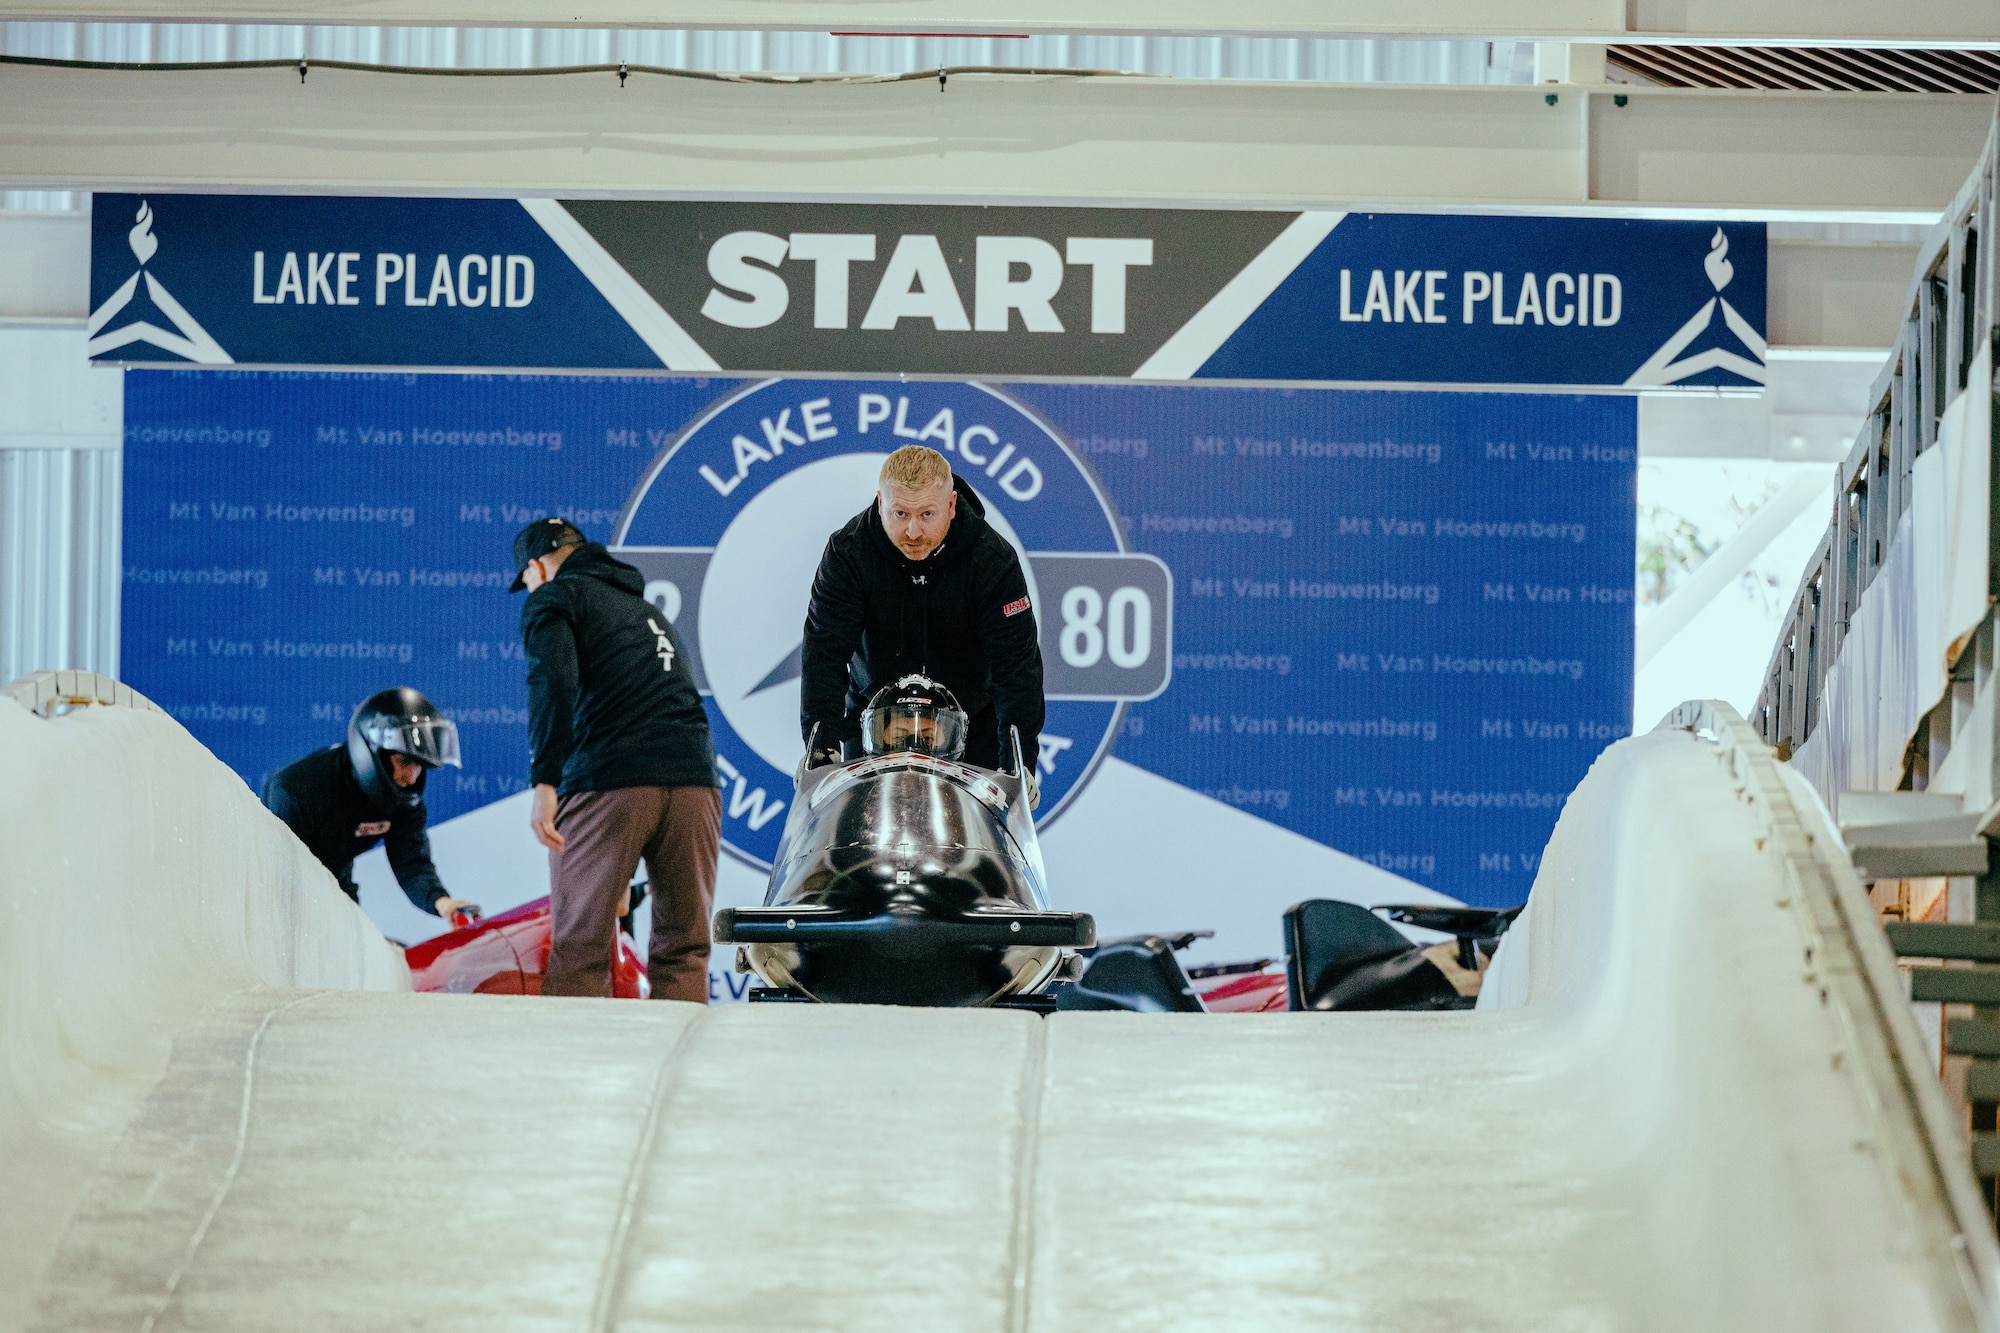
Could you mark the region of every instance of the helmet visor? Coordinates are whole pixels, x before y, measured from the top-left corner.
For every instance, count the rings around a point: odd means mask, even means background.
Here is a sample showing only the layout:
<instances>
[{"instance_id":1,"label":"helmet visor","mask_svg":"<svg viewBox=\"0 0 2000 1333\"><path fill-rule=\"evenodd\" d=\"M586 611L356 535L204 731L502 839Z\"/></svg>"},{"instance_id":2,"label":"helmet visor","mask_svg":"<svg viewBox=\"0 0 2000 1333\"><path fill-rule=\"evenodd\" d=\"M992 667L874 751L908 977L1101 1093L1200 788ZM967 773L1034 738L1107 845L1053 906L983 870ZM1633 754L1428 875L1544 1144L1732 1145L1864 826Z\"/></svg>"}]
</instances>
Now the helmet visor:
<instances>
[{"instance_id":1,"label":"helmet visor","mask_svg":"<svg viewBox=\"0 0 2000 1333\"><path fill-rule=\"evenodd\" d=\"M914 752L955 760L963 753L966 739L966 717L960 710L928 704L897 703L864 710L863 739L868 754Z\"/></svg>"},{"instance_id":2,"label":"helmet visor","mask_svg":"<svg viewBox=\"0 0 2000 1333\"><path fill-rule=\"evenodd\" d=\"M456 726L450 719L439 717L408 719L378 717L363 724L362 731L377 750L401 753L429 768L444 766L462 767Z\"/></svg>"}]
</instances>

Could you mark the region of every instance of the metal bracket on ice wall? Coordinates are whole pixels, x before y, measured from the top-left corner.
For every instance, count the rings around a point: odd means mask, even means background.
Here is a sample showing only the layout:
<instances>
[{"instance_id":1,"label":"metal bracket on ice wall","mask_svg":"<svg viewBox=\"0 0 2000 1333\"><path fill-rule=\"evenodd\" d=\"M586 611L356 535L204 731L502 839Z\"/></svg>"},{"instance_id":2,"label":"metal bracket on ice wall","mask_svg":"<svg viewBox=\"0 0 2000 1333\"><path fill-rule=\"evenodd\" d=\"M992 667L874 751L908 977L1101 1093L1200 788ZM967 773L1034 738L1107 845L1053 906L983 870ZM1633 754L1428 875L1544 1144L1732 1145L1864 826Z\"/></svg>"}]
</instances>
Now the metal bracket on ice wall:
<instances>
[{"instance_id":1,"label":"metal bracket on ice wall","mask_svg":"<svg viewBox=\"0 0 2000 1333\"><path fill-rule=\"evenodd\" d=\"M140 693L127 686L92 672L77 670L32 672L1 688L0 693L12 698L36 715L46 718L91 704L116 706L160 712L159 707Z\"/></svg>"}]
</instances>

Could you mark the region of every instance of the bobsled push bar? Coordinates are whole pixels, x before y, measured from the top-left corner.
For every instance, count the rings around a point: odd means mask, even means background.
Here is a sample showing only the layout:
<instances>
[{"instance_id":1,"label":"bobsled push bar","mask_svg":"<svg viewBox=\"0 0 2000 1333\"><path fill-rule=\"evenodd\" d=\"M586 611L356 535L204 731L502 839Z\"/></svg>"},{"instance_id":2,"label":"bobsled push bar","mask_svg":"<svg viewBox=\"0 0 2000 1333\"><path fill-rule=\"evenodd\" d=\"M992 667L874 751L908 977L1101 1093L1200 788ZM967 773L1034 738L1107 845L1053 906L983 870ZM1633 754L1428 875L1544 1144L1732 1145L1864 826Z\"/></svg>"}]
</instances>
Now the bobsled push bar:
<instances>
[{"instance_id":1,"label":"bobsled push bar","mask_svg":"<svg viewBox=\"0 0 2000 1333\"><path fill-rule=\"evenodd\" d=\"M1088 913L1038 912L967 912L953 917L893 910L860 917L834 909L802 907L722 909L714 918L714 939L721 944L809 944L849 942L907 932L925 934L953 947L1003 947L1018 946L1082 948L1095 944L1094 920Z\"/></svg>"},{"instance_id":2,"label":"bobsled push bar","mask_svg":"<svg viewBox=\"0 0 2000 1333\"><path fill-rule=\"evenodd\" d=\"M1471 970L1477 970L1476 947L1484 944L1489 955L1525 906L1499 910L1423 905L1378 905L1374 910L1397 922L1456 935L1459 966Z\"/></svg>"}]
</instances>

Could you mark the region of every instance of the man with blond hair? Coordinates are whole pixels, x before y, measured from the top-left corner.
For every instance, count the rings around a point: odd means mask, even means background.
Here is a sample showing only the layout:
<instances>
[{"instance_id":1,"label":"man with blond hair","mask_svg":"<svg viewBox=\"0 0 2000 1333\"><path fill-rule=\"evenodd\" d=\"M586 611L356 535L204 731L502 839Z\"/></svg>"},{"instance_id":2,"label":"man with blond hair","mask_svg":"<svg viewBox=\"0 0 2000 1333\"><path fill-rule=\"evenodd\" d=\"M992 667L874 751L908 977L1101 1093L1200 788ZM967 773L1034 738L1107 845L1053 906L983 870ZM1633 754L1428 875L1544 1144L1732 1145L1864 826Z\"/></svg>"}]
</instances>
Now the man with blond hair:
<instances>
[{"instance_id":1,"label":"man with blond hair","mask_svg":"<svg viewBox=\"0 0 2000 1333\"><path fill-rule=\"evenodd\" d=\"M877 688L917 672L951 690L970 720L964 760L991 769L1011 762L1009 728L1018 731L1028 773L1034 775L1045 711L1038 631L1025 576L1015 549L986 521L984 504L941 454L923 446L906 446L884 460L874 501L830 537L814 578L803 643L801 721L812 763L831 762L858 744L861 710Z\"/></svg>"}]
</instances>

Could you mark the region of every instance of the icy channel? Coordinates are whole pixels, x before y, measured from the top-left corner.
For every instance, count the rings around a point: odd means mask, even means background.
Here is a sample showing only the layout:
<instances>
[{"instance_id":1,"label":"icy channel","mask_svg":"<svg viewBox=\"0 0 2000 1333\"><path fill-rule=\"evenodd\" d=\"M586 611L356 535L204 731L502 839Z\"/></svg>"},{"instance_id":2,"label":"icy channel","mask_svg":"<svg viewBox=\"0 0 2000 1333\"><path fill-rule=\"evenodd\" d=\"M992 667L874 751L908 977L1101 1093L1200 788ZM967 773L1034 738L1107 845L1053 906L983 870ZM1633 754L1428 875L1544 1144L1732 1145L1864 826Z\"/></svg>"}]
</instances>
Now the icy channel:
<instances>
[{"instance_id":1,"label":"icy channel","mask_svg":"<svg viewBox=\"0 0 2000 1333\"><path fill-rule=\"evenodd\" d=\"M1658 732L1609 749L1565 809L1525 918L1504 949L1485 1010L1460 1014L1149 1016L650 1004L400 994L381 946L219 765L161 716L100 709L46 721L0 701L5 985L8 1318L41 1329L957 1329L985 1331L1119 1329L1914 1329L1989 1326L1993 1244L1904 1007L1881 1003L1894 969L1809 793L1738 736ZM21 1240L48 1230L28 1289Z\"/></svg>"}]
</instances>

